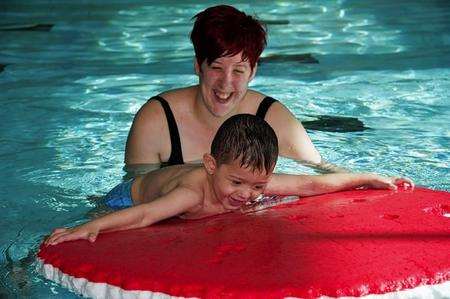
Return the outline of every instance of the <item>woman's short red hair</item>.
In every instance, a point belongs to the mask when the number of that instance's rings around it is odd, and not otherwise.
[[[252,69],[253,69],[266,45],[266,29],[264,25],[256,19],[242,12],[231,6],[225,5],[221,5],[208,8],[194,16],[196,20],[190,37],[193,44],[197,61],[200,66],[206,58],[207,63],[210,64],[217,58],[227,56],[233,56],[242,52],[242,57],[243,61],[248,60]]]

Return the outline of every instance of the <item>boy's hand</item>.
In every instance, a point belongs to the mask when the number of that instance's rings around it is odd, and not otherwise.
[[[92,228],[87,225],[82,225],[77,227],[66,229],[68,228],[59,228],[55,229],[51,235],[45,240],[45,245],[55,245],[62,242],[76,240],[81,239],[85,239],[91,242],[95,242],[96,239],[99,232],[98,229]]]
[[[369,187],[376,189],[390,189],[396,191],[400,187],[406,190],[407,189],[414,189],[414,184],[411,180],[407,178],[389,177],[385,177],[377,175],[371,175],[371,176],[367,185]]]

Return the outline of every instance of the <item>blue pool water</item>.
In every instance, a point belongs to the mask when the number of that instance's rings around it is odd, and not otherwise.
[[[104,194],[122,178],[124,144],[133,116],[147,98],[165,90],[197,83],[192,66],[193,50],[188,38],[192,24],[190,18],[199,11],[216,3],[212,1],[164,1],[164,6],[152,1],[99,1],[3,1],[0,5],[0,99],[1,110],[0,137],[0,163],[2,178],[0,182],[0,206],[3,212],[0,222],[0,296],[39,298],[73,298],[77,296],[37,276],[31,261],[41,239],[55,227],[76,223],[86,219],[86,212],[94,206],[90,197]],[[334,163],[358,171],[373,171],[385,174],[410,176],[418,185],[449,191],[450,86],[450,5],[448,1],[287,1],[234,2],[235,6],[268,22],[269,43],[263,57],[281,54],[281,58],[262,62],[251,87],[277,98],[287,105],[301,121],[309,122],[323,115],[356,118],[370,129],[351,131],[345,119],[341,133],[330,129],[309,131],[311,138],[325,158]],[[277,169],[292,172],[312,171],[282,158]],[[320,63],[303,63],[295,59],[296,54],[310,54]],[[31,30],[34,24],[53,24]]]

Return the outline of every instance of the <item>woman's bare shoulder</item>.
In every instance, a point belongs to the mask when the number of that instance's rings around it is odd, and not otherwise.
[[[260,92],[253,90],[249,89],[245,97],[244,101],[242,101],[241,105],[241,113],[246,113],[255,114],[259,106],[262,101],[266,96],[266,95]]]
[[[168,102],[171,108],[175,108],[179,103],[185,102],[194,95],[195,98],[196,86],[182,88],[169,90],[157,95]],[[154,100],[149,100],[142,106],[136,115],[136,119],[147,119],[149,118],[157,120],[162,120],[162,118],[165,114],[161,105],[158,101]]]
[[[258,91],[254,90],[248,89],[246,96],[249,100],[251,100],[259,102],[263,100],[266,96],[266,95]]]
[[[147,118],[156,119],[154,118],[159,119],[162,114],[163,116],[163,109],[161,105],[158,101],[154,100],[149,100],[145,103],[144,103],[136,114],[134,122],[140,121],[146,123]]]
[[[183,99],[195,97],[196,94],[198,89],[198,86],[188,86],[190,87],[186,87],[175,89],[169,90],[164,92],[159,95],[169,102],[171,102]]]

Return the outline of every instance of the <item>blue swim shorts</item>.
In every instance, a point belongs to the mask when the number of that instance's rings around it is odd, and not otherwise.
[[[133,206],[133,202],[131,192],[131,187],[134,180],[132,179],[121,183],[116,186],[105,196],[104,200],[104,204],[109,207],[116,210],[126,208]]]

